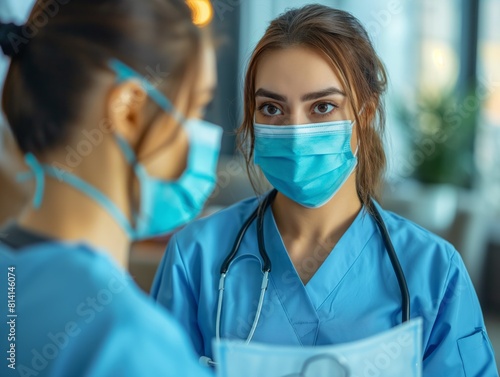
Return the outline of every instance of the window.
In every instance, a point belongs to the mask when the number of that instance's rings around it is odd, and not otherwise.
[[[481,4],[478,49],[478,76],[479,86],[476,94],[482,107],[476,144],[476,160],[480,176],[480,184],[490,205],[496,212],[496,217],[500,219],[500,89],[500,24],[498,18],[500,11],[500,0],[483,0]]]

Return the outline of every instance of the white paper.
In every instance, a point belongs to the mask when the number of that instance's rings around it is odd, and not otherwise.
[[[417,318],[377,335],[354,342],[329,346],[302,347],[279,346],[270,344],[252,343],[246,345],[241,341],[222,340],[218,342],[214,340],[213,346],[218,377],[421,377],[422,371],[422,318]]]

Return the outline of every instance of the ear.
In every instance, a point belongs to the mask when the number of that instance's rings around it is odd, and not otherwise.
[[[143,131],[145,109],[147,102],[147,94],[143,87],[136,81],[130,80],[118,85],[112,89],[106,105],[108,117],[112,126],[113,130],[126,139],[130,145],[135,145]]]

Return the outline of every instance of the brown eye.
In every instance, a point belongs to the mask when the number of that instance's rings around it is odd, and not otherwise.
[[[314,107],[314,113],[321,115],[324,115],[329,113],[334,110],[336,106],[330,103],[320,103]]]
[[[277,107],[271,104],[264,104],[260,109],[264,116],[273,116],[282,115],[282,111]]]

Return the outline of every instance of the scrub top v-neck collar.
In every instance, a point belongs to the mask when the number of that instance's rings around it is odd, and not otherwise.
[[[298,313],[305,317],[292,319],[298,323],[303,323],[305,318],[318,318],[317,312],[331,293],[335,291],[366,247],[371,238],[377,235],[375,222],[371,215],[362,209],[307,284],[304,286],[290,258],[276,224],[271,208],[267,208],[264,220],[266,229],[270,233],[264,235],[265,243],[272,265],[271,277],[285,310],[289,313]]]

